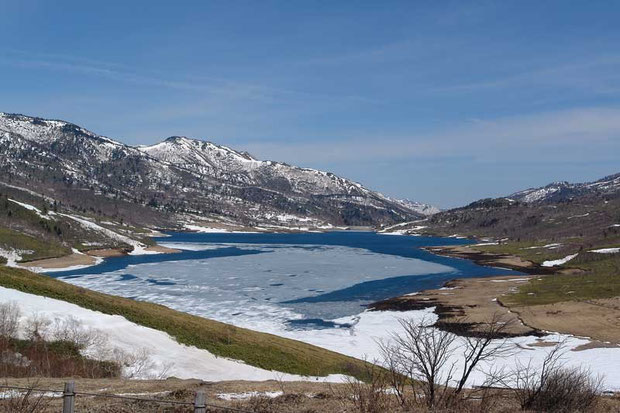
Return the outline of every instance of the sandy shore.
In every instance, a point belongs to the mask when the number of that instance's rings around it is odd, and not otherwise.
[[[408,310],[435,307],[439,318],[438,326],[444,329],[464,334],[475,332],[476,324],[487,321],[494,315],[500,315],[512,325],[506,332],[512,335],[536,334],[542,331],[553,331],[593,339],[588,348],[620,345],[620,297],[582,301],[568,301],[545,305],[524,306],[512,305],[505,298],[531,279],[553,275],[556,270],[539,266],[531,262],[515,256],[485,253],[468,246],[450,246],[448,247],[430,247],[425,249],[437,254],[472,260],[480,265],[506,267],[530,274],[526,276],[506,276],[460,279],[448,282],[440,289],[422,291],[413,295],[407,295],[386,300],[374,304],[369,307],[376,310]],[[558,272],[564,273],[581,271],[574,269],[566,269]]]
[[[38,260],[18,264],[19,267],[26,268],[58,269],[79,266],[83,266],[94,265],[97,261],[95,258],[85,254],[80,254],[74,253],[69,255],[61,257],[48,259]]]
[[[117,257],[127,255],[127,251],[125,251],[121,249],[97,249],[93,250],[89,250],[84,253],[90,256],[104,258],[113,257]]]
[[[542,267],[532,262],[517,256],[485,252],[475,249],[475,246],[439,246],[437,247],[426,247],[425,250],[440,255],[456,258],[467,259],[471,260],[480,265],[486,266],[507,268],[531,274],[546,274],[553,273],[554,269],[546,267]]]
[[[443,288],[422,291],[414,295],[407,295],[386,300],[370,305],[373,310],[397,310],[404,311],[435,307],[435,313],[440,317],[437,325],[447,330],[463,334],[473,333],[476,329],[476,324],[487,322],[495,315],[501,316],[503,321],[510,323],[510,327],[504,332],[510,336],[532,335],[538,333],[537,329],[524,324],[516,313],[512,312],[497,301],[497,297],[508,294],[530,279],[530,276],[500,276],[494,277],[459,279],[448,282]]]
[[[620,346],[620,297],[605,299],[596,299],[585,301],[568,301],[545,305],[526,306],[522,307],[510,306],[510,310],[517,314],[526,324],[544,330],[554,331],[592,338],[601,342],[592,346],[603,347],[608,343]]]
[[[146,248],[145,247],[145,251],[163,253],[176,253],[181,252],[181,250],[173,248],[166,247],[158,245],[153,245],[155,246],[150,246]]]
[[[122,249],[97,249],[88,251],[83,254],[74,253],[66,256],[55,258],[31,261],[26,263],[22,263],[16,264],[20,267],[30,269],[37,269],[50,270],[67,269],[79,266],[88,266],[96,264],[100,258],[118,257],[126,255],[129,253]],[[146,247],[144,251],[160,253],[173,253],[182,252],[180,250],[157,245]]]

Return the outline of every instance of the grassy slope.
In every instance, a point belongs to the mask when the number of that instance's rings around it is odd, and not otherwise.
[[[475,248],[485,252],[505,254],[514,255],[533,262],[539,264],[547,260],[552,260],[559,259],[578,252],[580,248],[577,244],[572,244],[570,240],[563,240],[561,248],[544,248],[545,245],[550,244],[550,242],[542,241],[536,242],[530,241],[510,242],[497,245],[492,245],[476,246]],[[571,241],[579,241],[574,239]]]
[[[45,241],[5,228],[0,227],[0,248],[10,248],[25,251],[31,251],[31,253],[25,253],[21,255],[24,262],[33,260],[60,257],[71,253],[70,249],[58,243],[50,241]]]
[[[338,373],[352,375],[360,378],[364,369],[361,361],[307,344],[277,336],[235,327],[230,325],[176,311],[163,306],[104,294],[71,285],[49,277],[40,275],[24,270],[0,266],[0,285],[33,294],[51,297],[73,303],[85,308],[109,314],[120,315],[135,323],[167,332],[181,343],[205,349],[216,355],[241,360],[248,364],[270,370],[276,370],[293,374],[321,376]]]
[[[585,272],[577,274],[557,274],[536,279],[520,287],[517,293],[502,298],[502,302],[508,305],[531,305],[548,304],[565,301],[577,301],[620,296],[620,254],[604,254],[587,252],[579,243],[578,239],[564,240],[564,244],[560,249],[537,248],[530,248],[534,246],[541,246],[545,243],[521,242],[512,242],[498,245],[482,246],[475,248],[488,252],[516,255],[540,264],[546,260],[550,260],[562,258],[570,254],[579,254],[575,258],[559,268],[579,268]],[[619,245],[613,242],[605,247],[615,247]]]
[[[579,274],[560,274],[548,276],[533,280],[521,287],[518,292],[502,299],[505,304],[518,306],[523,305],[529,305],[548,304],[565,301],[579,301],[620,296],[620,254],[579,253],[577,257],[570,262],[570,267],[579,267],[587,272]]]

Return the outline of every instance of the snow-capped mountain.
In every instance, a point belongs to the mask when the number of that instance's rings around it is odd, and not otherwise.
[[[525,203],[548,202],[554,202],[566,200],[579,196],[592,195],[603,195],[614,194],[620,192],[620,173],[608,176],[594,182],[582,183],[555,182],[540,188],[532,188],[511,194],[507,198]]]
[[[247,225],[300,222],[313,225],[374,225],[416,219],[423,215],[418,204],[392,200],[357,183],[330,173],[271,161],[261,161],[248,154],[209,142],[174,136],[154,145],[133,147],[94,133],[68,122],[0,113],[0,180],[32,188],[62,202],[93,210],[116,208],[118,216],[135,204],[153,210],[170,221],[212,219]],[[136,221],[143,214],[133,214]]]
[[[405,207],[417,212],[425,216],[431,216],[442,211],[438,207],[428,204],[412,201],[408,199],[401,200],[397,200],[391,199],[395,202],[399,203]]]

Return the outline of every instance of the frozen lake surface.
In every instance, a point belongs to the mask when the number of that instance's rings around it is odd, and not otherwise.
[[[111,258],[96,266],[84,269],[49,274],[71,283],[107,293],[160,303],[182,311],[306,342],[355,357],[374,360],[380,357],[377,340],[390,340],[391,333],[400,331],[399,318],[436,320],[432,309],[398,312],[393,311],[377,312],[365,311],[366,305],[377,300],[440,286],[444,282],[454,278],[517,273],[496,268],[480,267],[469,261],[436,256],[419,248],[424,246],[466,244],[470,241],[460,239],[387,235],[365,232],[333,232],[297,234],[200,234],[176,233],[158,240],[161,244],[181,249],[180,253]],[[605,389],[620,390],[620,370],[610,360],[618,360],[618,348],[595,348],[582,351],[571,351],[589,341],[585,339],[552,334],[543,339],[550,342],[567,340],[566,364],[570,366],[587,367],[594,373],[603,375]],[[495,360],[492,367],[499,368],[531,363],[539,365],[550,348],[538,346],[539,337],[530,336],[510,339],[511,346],[518,350],[514,355]],[[485,377],[481,370],[473,373],[469,385],[483,384]],[[457,357],[463,344],[460,338],[454,345]],[[184,377],[194,374],[186,371]]]
[[[354,316],[364,311],[366,305],[374,301],[438,286],[451,278],[514,273],[506,270],[478,266],[468,261],[435,256],[419,248],[424,246],[468,243],[463,239],[384,235],[368,232],[333,232],[297,234],[204,234],[174,233],[158,240],[161,245],[181,249],[182,253],[110,258],[95,267],[49,274],[71,283],[106,293],[159,303],[182,311],[257,330],[280,334],[284,331],[347,328],[351,323],[333,320]]]

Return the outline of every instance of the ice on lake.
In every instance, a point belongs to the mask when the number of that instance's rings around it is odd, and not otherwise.
[[[234,247],[257,253],[192,260],[165,261],[134,265],[115,271],[71,277],[66,281],[102,292],[163,304],[172,308],[244,327],[271,332],[281,331],[284,325],[290,327],[290,320],[308,319],[328,320],[361,313],[373,294],[371,282],[406,276],[424,276],[455,271],[451,267],[414,258],[377,253],[361,248],[328,245],[238,244]],[[229,244],[195,243],[161,243],[168,247],[189,250],[228,248]],[[344,291],[339,296],[330,299],[330,293]],[[362,285],[349,293],[350,286]],[[310,298],[318,301],[303,302]]]

